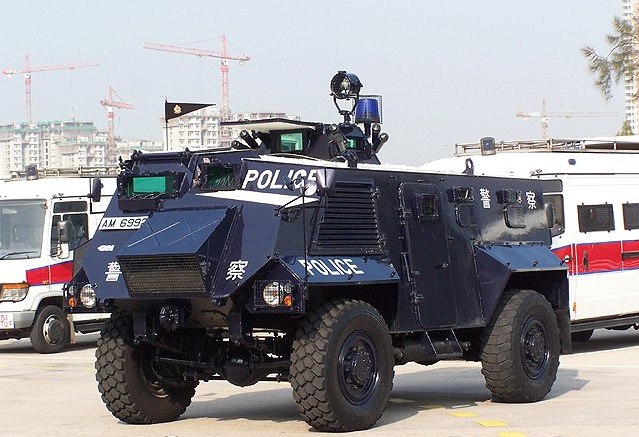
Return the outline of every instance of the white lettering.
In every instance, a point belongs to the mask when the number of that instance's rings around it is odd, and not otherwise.
[[[341,259],[336,259],[332,261],[343,273],[348,275],[353,274],[352,270],[347,267],[345,261]]]
[[[263,189],[267,188],[271,180],[273,175],[271,171],[269,170],[265,170],[260,174],[258,179],[257,182],[257,188],[259,189]]]
[[[321,260],[311,260],[310,263],[319,273],[325,276],[329,276],[329,272],[328,270]]]
[[[280,170],[278,168],[275,172],[272,180],[270,186],[271,189],[280,189],[284,188],[284,185],[282,184],[277,184],[278,179],[280,174]]]
[[[348,276],[364,274],[365,272],[359,268],[352,259],[345,259],[333,258],[335,259],[322,260],[314,259],[307,262],[303,260],[297,260],[304,267],[309,275],[314,276],[316,272],[324,276],[341,276],[348,275]]]
[[[242,189],[245,189],[249,183],[255,181],[258,177],[260,173],[256,170],[254,169],[249,169],[247,172],[242,185]]]
[[[350,268],[354,274],[364,274],[364,271],[358,269],[357,265],[351,260],[353,259],[343,259],[343,260]]]

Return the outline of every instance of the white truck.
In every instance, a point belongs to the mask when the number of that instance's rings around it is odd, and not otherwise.
[[[63,310],[63,284],[73,277],[73,250],[88,240],[94,233],[115,189],[115,178],[97,175],[113,173],[112,169],[72,169],[73,177],[64,176],[64,171],[55,171],[55,176],[32,174],[28,179],[8,180],[0,184],[0,340],[25,338],[29,337],[35,350],[41,353],[59,352],[65,345],[74,340],[76,332],[86,333],[99,330],[108,314],[66,314]]]
[[[573,341],[587,341],[596,328],[619,329],[639,328],[639,244],[639,136],[586,139],[539,140],[496,142],[489,137],[478,143],[457,144],[454,157],[430,162],[422,166],[425,171],[466,172],[471,171],[478,175],[529,177],[545,181],[544,196],[552,229],[552,250],[569,267],[569,292],[572,335]],[[525,206],[525,194],[521,200]]]

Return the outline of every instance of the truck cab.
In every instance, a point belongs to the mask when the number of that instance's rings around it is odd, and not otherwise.
[[[108,314],[81,314],[68,316],[63,310],[63,284],[71,279],[73,272],[73,254],[75,249],[86,243],[96,230],[100,218],[115,188],[115,178],[43,176],[31,179],[13,179],[0,184],[0,339],[29,337],[35,350],[42,353],[58,352],[73,339],[75,332],[91,332],[100,329]],[[90,194],[96,184],[100,184],[101,196],[92,198]]]

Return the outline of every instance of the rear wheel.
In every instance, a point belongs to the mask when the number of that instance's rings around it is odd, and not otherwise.
[[[48,305],[39,310],[33,323],[30,334],[30,340],[32,345],[37,352],[45,354],[59,352],[69,343],[70,337],[70,325],[66,315],[63,310],[56,306]]]
[[[153,360],[153,351],[150,346],[133,344],[132,321],[128,314],[123,312],[114,312],[102,331],[97,343],[95,368],[99,392],[108,410],[117,418],[127,423],[146,424],[172,421],[178,418],[190,404],[195,392],[195,383],[183,386],[169,386],[164,382],[160,371]]]
[[[491,392],[495,400],[503,402],[533,402],[543,399],[550,390],[555,379],[559,363],[560,341],[556,317],[548,301],[540,294],[532,290],[509,290],[502,295],[491,321],[482,334],[482,349],[481,354],[482,372],[485,377],[487,387]]]
[[[308,313],[297,332],[293,345],[290,371],[294,397],[298,405],[298,409],[309,425],[320,431],[344,432],[369,428],[379,419],[387,404],[392,386],[393,370],[394,363],[391,340],[386,323],[377,310],[365,302],[353,300],[333,300]]]

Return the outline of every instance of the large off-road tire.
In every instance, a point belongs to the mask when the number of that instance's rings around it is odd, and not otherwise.
[[[594,331],[593,329],[589,329],[589,330],[573,332],[571,334],[571,338],[572,342],[587,342],[592,336]]]
[[[70,341],[70,325],[66,315],[62,309],[56,306],[48,305],[39,310],[34,320],[30,333],[30,340],[33,347],[37,352],[44,354],[60,352]]]
[[[125,422],[135,424],[148,424],[172,421],[178,418],[190,404],[195,392],[194,388],[195,384],[181,387],[169,387],[162,383],[153,364],[153,352],[150,346],[133,344],[132,319],[126,312],[115,311],[103,329],[97,343],[95,368],[99,392],[108,410],[117,418]]]
[[[379,419],[387,404],[392,386],[394,360],[391,340],[386,323],[377,310],[365,302],[354,300],[339,299],[328,302],[309,312],[299,326],[293,343],[290,372],[294,398],[298,405],[298,410],[309,425],[320,431],[340,432],[367,429]]]
[[[482,335],[482,348],[481,352],[482,372],[485,378],[487,387],[491,392],[494,400],[502,402],[534,402],[543,399],[550,390],[555,380],[559,363],[560,339],[556,317],[548,301],[540,294],[532,290],[509,290],[502,295],[492,318]]]

